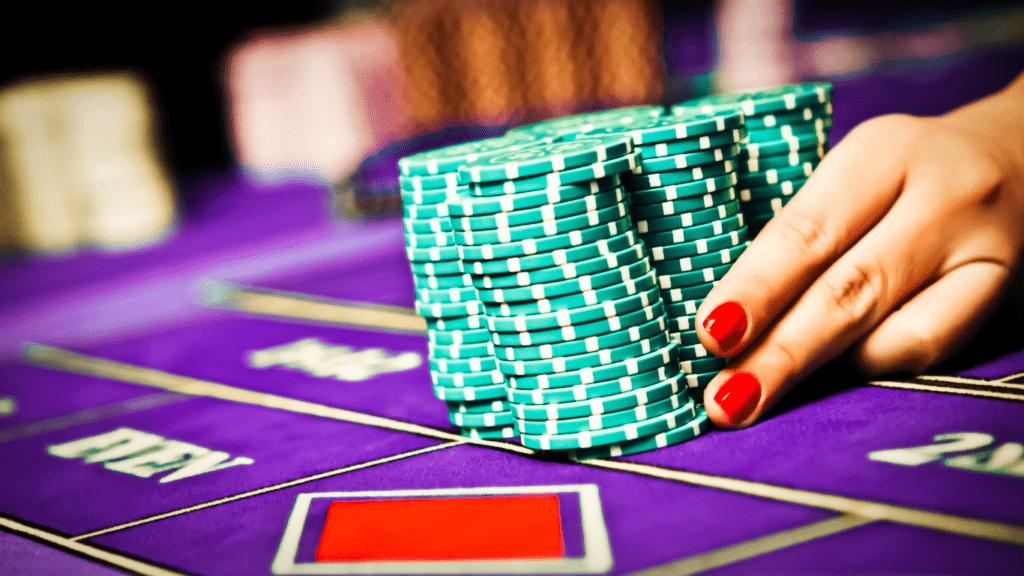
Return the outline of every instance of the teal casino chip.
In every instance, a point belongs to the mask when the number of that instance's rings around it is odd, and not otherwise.
[[[601,179],[613,174],[631,171],[637,166],[640,156],[640,152],[633,152],[624,156],[578,168],[536,176],[521,178],[514,180],[505,180],[500,182],[472,184],[469,190],[470,194],[477,196],[497,196],[514,193],[557,188],[571,184]]]
[[[501,244],[486,244],[466,246],[459,246],[458,250],[461,258],[465,261],[490,260],[527,256],[554,251],[560,249],[567,249],[591,243],[601,239],[607,239],[626,232],[633,228],[631,218],[623,218],[609,223],[573,231],[565,234],[537,239],[530,238],[519,242],[509,242]]]
[[[651,268],[649,259],[645,258],[640,261],[620,268],[588,276],[583,276],[570,280],[506,289],[478,289],[478,296],[483,303],[503,303],[527,301],[536,301],[553,298],[570,294],[578,294],[638,278],[650,272]]]
[[[577,460],[585,460],[597,458],[611,458],[637,454],[680,444],[698,437],[707,432],[710,426],[710,421],[703,406],[698,404],[696,416],[685,424],[661,433],[631,441],[586,449],[571,450],[568,454],[570,458]]]
[[[656,381],[648,386],[583,400],[534,405],[524,404],[508,404],[515,418],[521,420],[535,420],[540,421],[589,417],[629,409],[654,403],[674,395],[681,396],[688,393],[688,387],[681,381],[682,375],[678,373],[668,378]],[[606,382],[599,386],[607,386]]]
[[[613,444],[637,439],[641,437],[650,436],[675,428],[688,422],[696,416],[696,405],[691,397],[684,406],[662,415],[646,420],[617,427],[571,434],[552,434],[534,435],[522,433],[520,438],[523,445],[533,449],[548,450],[564,450],[589,448],[595,446]]]
[[[750,237],[746,230],[741,229],[716,236],[675,244],[654,247],[650,248],[651,257],[656,262],[690,257],[732,248],[748,241]]]
[[[509,131],[510,135],[526,135],[533,136],[537,135],[556,136],[587,134],[597,128],[611,125],[628,126],[647,119],[659,117],[665,114],[665,109],[660,106],[633,106],[621,108],[586,113],[556,118],[517,128]]]
[[[671,115],[648,119],[628,126],[611,126],[594,129],[594,133],[627,133],[637,146],[682,140],[724,132],[744,126],[744,118],[741,113],[732,111],[723,111],[709,114]]]
[[[433,391],[436,398],[446,401],[451,401],[466,402],[498,399],[506,397],[506,389],[504,384],[497,385],[459,388],[438,386],[433,386]]]
[[[641,405],[633,408],[584,418],[544,420],[543,421],[522,419],[516,422],[517,428],[523,433],[538,435],[569,434],[612,428],[643,421],[677,410],[690,401],[688,390],[684,389],[680,393],[650,404]]]
[[[428,351],[431,357],[439,359],[462,359],[476,357],[494,356],[494,349],[488,333],[486,342],[472,344],[436,344],[428,341]]]
[[[769,156],[774,156],[815,149],[824,148],[825,140],[812,132],[811,134],[800,134],[765,143],[746,143],[738,157],[741,161]]]
[[[635,204],[649,204],[669,201],[711,193],[735,186],[738,181],[738,176],[734,173],[728,174],[699,181],[642,190],[631,190],[629,195]]]
[[[746,141],[750,143],[767,143],[796,137],[800,135],[815,135],[824,145],[828,140],[828,131],[834,123],[830,117],[823,119],[816,119],[810,122],[777,126],[772,128],[764,128],[756,130],[748,130]]]
[[[467,345],[487,343],[490,344],[491,336],[489,331],[485,328],[477,328],[479,329],[457,330],[444,330],[428,329],[427,333],[428,343],[440,345]]]
[[[666,332],[667,320],[666,316],[660,316],[649,322],[636,326],[627,327],[620,330],[589,337],[584,339],[550,344],[543,344],[536,346],[494,346],[495,356],[500,360],[514,361],[519,360],[526,361],[548,359],[593,353],[608,348],[618,347],[655,337]]]
[[[668,334],[670,338],[682,346],[688,346],[697,345],[701,343],[696,331],[694,330],[686,330],[678,332],[672,332]]]
[[[708,96],[687,101],[671,107],[671,114],[712,113],[725,110],[738,110],[747,116],[752,116],[785,111],[822,104],[832,101],[832,86],[828,83],[804,83],[784,85],[765,90],[752,92],[748,91]]]
[[[643,219],[636,222],[637,229],[641,236],[649,233],[670,231],[675,229],[692,227],[726,219],[739,213],[740,207],[739,201],[735,200],[724,204],[708,209],[650,219]]]
[[[646,291],[614,301],[607,301],[591,306],[567,310],[560,310],[549,313],[503,317],[487,316],[488,328],[493,332],[528,332],[566,327],[615,318],[636,310],[648,307],[661,300],[658,287]]]
[[[679,170],[626,175],[623,180],[627,188],[631,190],[638,190],[668,186],[704,180],[715,177],[722,176],[735,172],[738,166],[730,158],[718,163]]]
[[[707,224],[677,229],[664,232],[656,232],[642,235],[642,239],[652,251],[654,247],[684,243],[740,230],[745,226],[744,215],[741,213],[726,219]]]
[[[720,280],[732,266],[732,263],[728,264],[675,274],[658,275],[659,285],[662,289],[679,288]]]
[[[507,317],[550,313],[561,310],[571,310],[596,305],[602,302],[618,300],[648,290],[657,285],[656,276],[652,271],[640,277],[597,289],[550,299],[496,304],[484,303],[485,314],[494,317]]]
[[[512,227],[549,222],[572,216],[583,214],[612,206],[625,201],[625,190],[621,187],[554,204],[547,204],[537,208],[508,212],[501,212],[491,215],[454,217],[450,218],[452,229],[459,231],[474,231]]]
[[[832,117],[832,105],[830,101],[824,104],[788,111],[746,117],[745,123],[749,131],[765,128],[771,128],[782,125],[789,125],[804,122],[811,122],[816,119]]]
[[[659,275],[665,274],[667,275],[693,271],[716,266],[733,263],[747,248],[747,244],[741,244],[736,246],[701,255],[665,260],[653,260],[653,266]]]
[[[645,250],[643,244],[637,243],[618,252],[579,262],[575,262],[553,267],[510,274],[475,276],[473,280],[475,286],[484,289],[490,289],[520,287],[572,279],[580,276],[591,275],[634,263],[645,257]]]
[[[740,189],[739,194],[741,203],[791,196],[800,190],[808,179],[800,178],[799,179],[789,180],[774,184],[749,188]]]
[[[592,353],[573,356],[562,356],[548,360],[518,361],[497,361],[498,369],[508,376],[521,376],[562,373],[597,367],[608,364],[622,362],[631,358],[648,354],[667,345],[669,341],[667,333],[661,333],[650,339]]]
[[[511,404],[506,400],[484,400],[486,401],[464,402],[449,402],[448,407],[449,413],[476,414],[497,413],[506,412],[511,410]]]
[[[463,267],[467,272],[478,276],[498,274],[514,274],[519,272],[566,265],[593,259],[623,250],[640,242],[635,230],[629,230],[621,234],[605,239],[598,239],[592,243],[566,249],[562,248],[535,255],[483,261],[463,261]]]
[[[465,287],[473,287],[472,281],[470,275],[464,274],[428,275],[413,274],[414,285],[416,289],[425,289],[436,290]]]
[[[475,440],[490,440],[507,439],[516,437],[518,433],[514,425],[510,426],[503,426],[490,428],[480,427],[460,427],[460,434]]]
[[[811,163],[816,166],[824,156],[825,152],[824,147],[818,147],[799,152],[793,152],[786,154],[774,156],[766,156],[748,159],[740,164],[738,172],[741,178],[745,173],[756,172],[761,172],[775,168],[783,168],[801,165],[804,163]]]
[[[548,143],[542,142],[503,153],[489,154],[459,167],[458,176],[463,183],[474,183],[509,180],[567,170],[597,163],[624,156],[632,151],[633,145],[630,137],[619,135],[592,135],[580,139]]]
[[[642,154],[642,159],[662,158],[704,151],[730,146],[740,143],[748,137],[746,129],[741,127],[723,132],[685,139],[646,145],[640,145],[634,148]]]
[[[442,331],[467,330],[486,329],[486,324],[485,317],[481,315],[448,318],[438,318],[428,317],[426,318],[428,330]]]
[[[510,410],[498,412],[493,412],[470,414],[449,409],[449,419],[451,423],[461,427],[472,427],[477,428],[484,427],[488,428],[512,426],[515,419]]]
[[[497,359],[492,356],[487,357],[480,357],[460,359],[436,358],[430,358],[429,363],[430,369],[439,373],[450,374],[462,373],[467,374],[473,373],[488,372],[498,369]]]
[[[472,300],[477,300],[476,289],[472,288],[459,287],[442,290],[422,289],[416,290],[417,299],[425,303],[432,303],[436,302],[443,303],[447,303],[464,302]]]
[[[800,165],[775,169],[770,169],[763,172],[755,172],[743,174],[739,179],[739,188],[744,189],[776,184],[782,182],[796,179],[807,178],[813,173],[816,163],[806,162]]]
[[[693,300],[702,300],[713,288],[717,282],[708,282],[685,287],[662,289],[661,294],[664,304],[667,305],[682,303]]]
[[[542,407],[547,404],[555,404],[569,402],[580,402],[648,388],[660,383],[664,383],[680,373],[677,361],[657,369],[632,376],[589,384],[563,388],[522,390],[506,388],[509,400],[515,410],[516,405]],[[682,383],[684,377],[680,377]]]
[[[633,203],[631,207],[631,213],[635,219],[649,219],[675,215],[710,208],[727,203],[737,198],[735,188],[728,188],[724,190],[699,196],[695,196],[672,201],[661,202],[653,204],[641,204]]]
[[[611,364],[591,367],[569,372],[523,376],[507,376],[507,386],[513,390],[522,390],[564,388],[617,379],[650,371],[677,361],[676,353],[678,346],[675,342],[670,342],[661,348],[638,357]]]
[[[577,325],[529,332],[496,332],[492,334],[492,340],[496,346],[531,346],[548,343],[564,342],[584,339],[589,337],[617,331],[633,326],[637,326],[647,323],[664,314],[664,306],[660,299],[651,306],[647,307],[615,317]]]
[[[720,163],[726,160],[737,158],[743,147],[737,143],[730,146],[662,157],[643,157],[638,167],[634,170],[632,174],[644,174],[680,170],[706,165]]]
[[[460,217],[497,214],[529,209],[551,204],[556,204],[582,198],[615,188],[621,185],[621,178],[618,173],[603,178],[569,185],[557,188],[510,194],[494,197],[483,197],[471,196],[468,192],[457,195],[449,204],[450,215],[456,218]]]

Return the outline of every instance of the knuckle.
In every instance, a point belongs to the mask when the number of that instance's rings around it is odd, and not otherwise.
[[[778,236],[801,254],[812,261],[819,262],[827,258],[833,252],[833,247],[826,229],[825,222],[820,218],[809,216],[801,212],[790,212],[783,218],[774,219],[769,225],[773,225],[774,231]]]
[[[878,265],[854,264],[834,267],[822,277],[822,289],[828,305],[834,312],[842,315],[843,324],[854,327],[872,316],[884,291],[884,277]]]

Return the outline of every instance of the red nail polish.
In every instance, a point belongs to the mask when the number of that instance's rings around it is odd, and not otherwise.
[[[747,320],[745,310],[737,302],[726,302],[715,308],[706,318],[703,324],[704,329],[714,338],[723,351],[727,351],[738,343],[747,329]]]
[[[737,424],[745,420],[757,406],[761,397],[761,387],[759,381],[751,374],[744,372],[736,372],[721,387],[715,395],[714,400],[729,417],[730,423]]]

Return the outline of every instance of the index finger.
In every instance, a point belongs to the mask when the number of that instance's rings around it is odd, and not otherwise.
[[[909,124],[901,117],[884,117],[861,124],[827,155],[800,191],[779,215],[773,218],[703,301],[695,317],[698,336],[707,351],[719,356],[732,356],[746,348],[835,260],[882,218],[898,196],[904,177],[903,147],[900,142],[909,138]],[[878,155],[879,146],[884,144],[890,154]]]

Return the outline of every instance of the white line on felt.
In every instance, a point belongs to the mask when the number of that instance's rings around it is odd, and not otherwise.
[[[27,346],[24,355],[27,361],[40,365],[75,373],[97,376],[115,380],[151,386],[189,395],[207,397],[349,422],[451,441],[467,441],[473,444],[499,448],[527,454],[534,454],[533,450],[522,446],[501,442],[465,438],[460,435],[420,425],[300,400],[258,392],[95,357],[47,346],[34,344]]]
[[[189,399],[189,396],[170,394],[163,392],[157,392],[145,396],[86,409],[66,415],[0,430],[0,444],[14,440],[63,429],[70,427],[114,417],[137,411],[145,410],[178,402]]]
[[[772,534],[708,552],[688,557],[656,567],[634,573],[634,576],[688,575],[724,566],[820,538],[842,532],[875,521],[867,518],[844,514],[836,517]]]
[[[1024,400],[1024,394],[1018,393],[1008,393],[983,390],[970,389],[948,386],[938,386],[908,382],[875,380],[870,382],[871,385],[880,387],[895,388],[919,391],[938,392],[949,393],[959,395],[973,396],[989,398],[994,398],[1019,401]]]
[[[391,332],[426,334],[426,321],[412,309],[396,306],[335,300],[297,293],[269,290],[260,290],[236,286],[221,282],[207,281],[202,286],[204,304],[208,306],[258,314],[309,320],[333,324],[368,328]]]
[[[846,497],[697,473],[623,461],[591,460],[579,462],[585,465],[681,482],[839,512],[873,520],[882,520],[948,532],[972,537],[1024,545],[1024,527],[1002,523]]]
[[[956,376],[930,375],[922,375],[917,377],[918,380],[955,383],[1003,388],[1024,389],[1024,384],[1018,384],[1009,382],[1002,379],[995,379],[991,380]],[[1014,375],[1011,375],[1008,379],[1012,379]]]
[[[382,458],[333,470],[261,488],[153,516],[75,536],[68,540],[78,541],[180,515],[232,502],[338,475],[379,465],[467,443],[463,441],[455,441]]]
[[[68,551],[101,561],[146,576],[182,576],[181,573],[172,571],[87,545],[34,527],[28,526],[7,518],[0,517],[0,526],[5,528],[15,533],[44,541]]]
[[[374,426],[529,455],[536,454],[533,450],[515,444],[472,439],[422,426],[287,398],[260,393],[120,363],[41,345],[30,345],[25,352],[26,359],[37,364],[67,371],[166,388],[177,392],[206,396]],[[753,482],[627,462],[589,459],[581,464],[714,488],[871,518],[925,527],[947,532],[1024,545],[1024,527],[957,516]],[[945,388],[894,382],[894,386],[910,386],[942,392]],[[983,396],[1020,398],[1014,395],[968,391]],[[885,382],[874,382],[879,385],[890,384]]]
[[[1020,373],[1013,374],[999,378],[999,379],[995,381],[1003,383],[1019,378],[1024,377],[1024,372],[1018,372]]]

